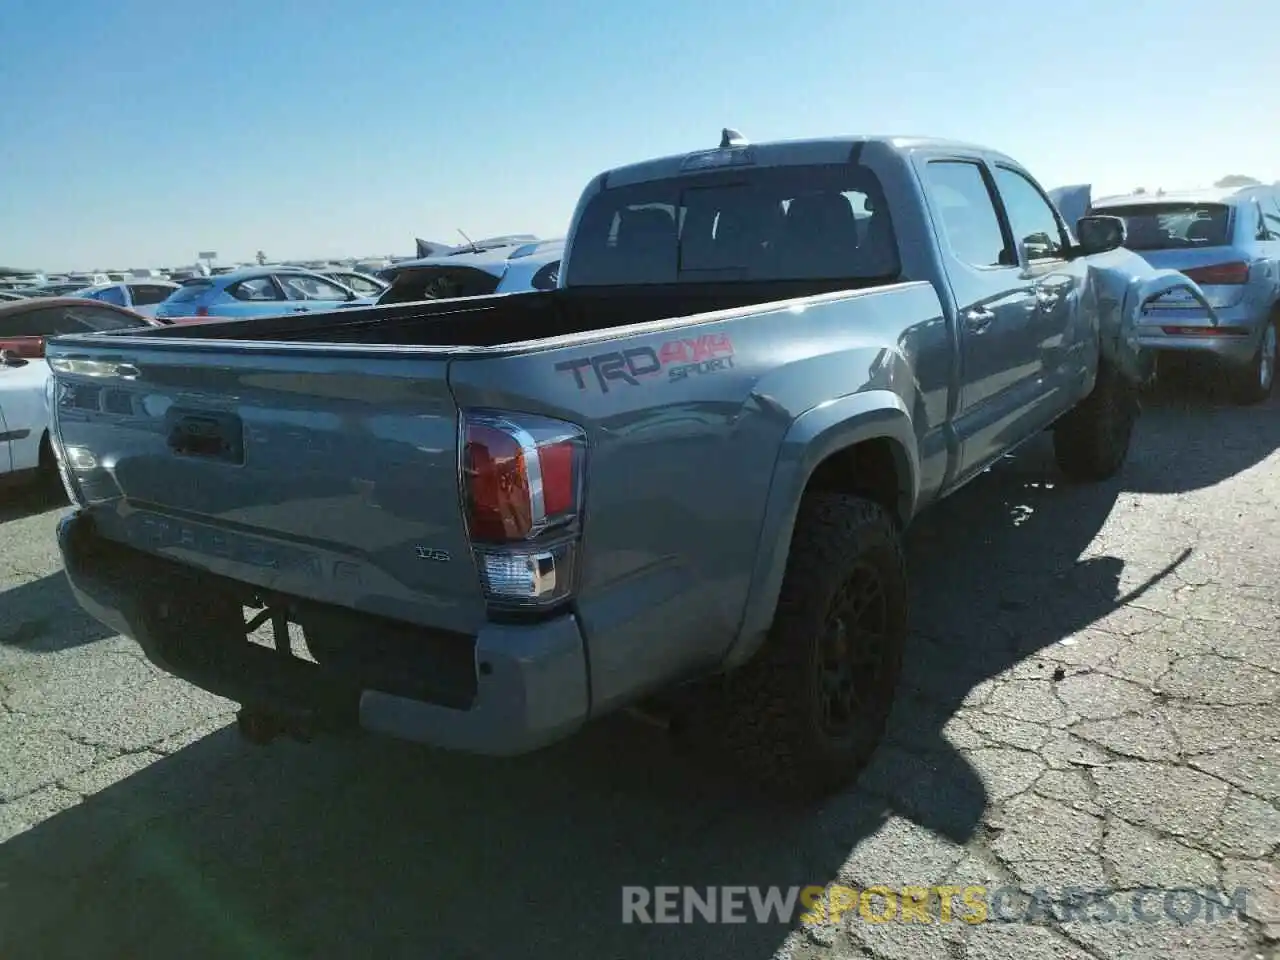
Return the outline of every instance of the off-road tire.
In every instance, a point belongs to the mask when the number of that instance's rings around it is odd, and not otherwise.
[[[1264,335],[1254,356],[1245,367],[1232,370],[1229,375],[1229,387],[1232,399],[1239,405],[1252,405],[1260,403],[1269,398],[1272,393],[1277,365],[1277,341]],[[1274,334],[1280,324],[1280,319],[1272,319],[1269,329]],[[1264,364],[1269,360],[1268,375],[1264,380]],[[1271,356],[1267,359],[1266,354],[1269,349]]]
[[[891,710],[899,678],[907,632],[908,590],[900,533],[884,507],[860,497],[837,494],[810,494],[801,505],[774,620],[764,645],[752,660],[729,675],[711,697],[710,709],[702,718],[715,724],[714,738],[740,771],[749,775],[770,792],[800,800],[823,796],[853,781],[875,751]],[[862,650],[874,659],[874,673],[848,673],[867,678],[865,695],[853,715],[848,735],[834,736],[822,726],[823,689],[819,667],[833,607],[850,584],[864,585],[878,578],[884,602],[874,605],[883,616],[879,639]],[[855,638],[874,634],[855,630]]]
[[[1093,390],[1080,404],[1060,419],[1053,431],[1055,457],[1060,468],[1071,481],[1096,482],[1106,480],[1118,473],[1126,460],[1139,410],[1138,388],[1125,378],[1107,361],[1101,360]]]

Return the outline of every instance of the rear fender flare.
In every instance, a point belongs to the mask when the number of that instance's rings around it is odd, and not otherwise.
[[[919,491],[919,454],[910,414],[898,394],[876,389],[851,395],[816,406],[795,418],[782,439],[767,498],[744,611],[739,630],[724,659],[724,668],[736,667],[750,659],[763,642],[772,621],[786,569],[795,522],[806,486],[818,466],[832,454],[864,441],[888,439],[895,455],[900,490],[894,516],[904,527],[914,513]]]

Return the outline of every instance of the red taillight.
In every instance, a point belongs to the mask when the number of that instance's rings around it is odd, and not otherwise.
[[[19,337],[14,339],[0,340],[0,349],[6,350],[17,357],[25,359],[43,359],[45,355],[45,339],[41,337]]]
[[[580,522],[586,442],[582,430],[573,424],[536,416],[488,411],[470,411],[462,414],[460,454],[461,480],[467,532],[472,543],[487,599],[500,604],[542,605],[563,600],[571,590]]]
[[[1165,334],[1175,336],[1203,337],[1246,336],[1251,333],[1251,329],[1242,327],[1180,326],[1165,326],[1160,327]]]
[[[196,307],[195,316],[200,317],[209,317],[209,308],[203,304]]]
[[[1249,264],[1244,262],[1231,262],[1181,270],[1188,278],[1201,285],[1239,285],[1247,283],[1249,278]]]

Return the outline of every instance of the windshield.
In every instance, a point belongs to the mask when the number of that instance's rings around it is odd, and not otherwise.
[[[652,182],[603,191],[586,205],[574,239],[565,282],[572,285],[625,285],[722,280],[887,279],[898,275],[899,265],[894,233],[877,179],[867,168],[845,165],[787,166],[755,170],[738,170]]]
[[[1143,204],[1100,208],[1094,212],[1102,215],[1118,217],[1125,221],[1127,232],[1126,246],[1131,250],[1179,249],[1223,245],[1229,242],[1230,207],[1224,204],[1210,203],[1169,203],[1165,204]]]

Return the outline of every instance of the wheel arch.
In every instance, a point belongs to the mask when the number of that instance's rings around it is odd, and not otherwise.
[[[730,669],[749,660],[761,646],[772,622],[788,561],[797,515],[804,496],[812,490],[856,494],[881,504],[901,529],[914,515],[919,495],[919,455],[912,419],[901,397],[889,391],[865,391],[822,404],[796,418],[784,436],[771,481],[743,614],[735,639],[726,652],[723,666]]]

